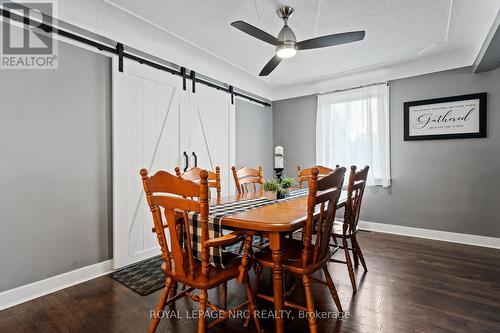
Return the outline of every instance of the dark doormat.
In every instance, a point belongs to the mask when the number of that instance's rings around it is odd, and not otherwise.
[[[111,277],[115,280],[121,283],[135,292],[142,296],[146,296],[165,287],[166,278],[161,268],[163,261],[162,257],[159,255],[154,257],[147,259],[118,270],[112,273]],[[253,244],[256,248],[261,248],[268,244],[268,240],[260,237],[254,237]],[[241,243],[239,243],[226,247],[224,251],[228,251],[238,253]]]
[[[163,261],[162,257],[160,255],[144,260],[113,272],[111,277],[142,296],[145,296],[150,294],[165,287],[166,278],[161,268]]]

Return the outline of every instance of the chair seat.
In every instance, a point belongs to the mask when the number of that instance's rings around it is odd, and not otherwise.
[[[302,267],[302,255],[303,243],[301,240],[286,238],[284,240],[282,262],[284,269],[290,272],[300,274],[308,274],[321,268],[330,258],[332,254],[331,254],[322,260],[313,265],[309,265],[305,268]],[[262,250],[254,253],[255,259],[261,265],[268,267],[273,267],[273,261],[271,248],[267,247]],[[310,257],[313,255],[313,248],[311,248]]]
[[[335,221],[333,225],[333,229],[332,232],[335,237],[343,237],[343,227],[344,223],[343,222],[339,222]],[[351,236],[353,234],[357,233],[359,230],[359,226],[356,226],[354,233],[347,230],[347,236]]]
[[[229,252],[223,252],[223,261],[226,267],[222,268],[216,267],[211,265],[208,280],[203,279],[201,261],[197,260],[194,260],[194,265],[195,279],[193,280],[188,276],[184,276],[175,273],[174,267],[172,267],[172,271],[166,270],[166,263],[162,264],[161,268],[167,276],[181,283],[197,289],[210,289],[239,276],[239,268],[241,261],[241,255]],[[188,257],[186,253],[184,256],[184,261],[187,268],[188,265]]]

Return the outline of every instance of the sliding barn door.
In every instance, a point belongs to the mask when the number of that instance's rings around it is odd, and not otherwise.
[[[230,168],[235,162],[235,111],[234,106],[230,102],[230,97],[228,94],[203,85],[196,85],[196,93],[189,93],[188,98],[185,99],[184,111],[181,117],[181,146],[184,153],[185,150],[189,157],[189,167],[197,166],[203,169],[211,170],[215,171],[216,166],[221,167],[221,177],[222,195],[227,195],[232,193],[234,188],[234,182],[231,175]]]
[[[221,167],[222,193],[226,195],[234,191],[234,186],[230,171],[235,159],[235,113],[228,94],[199,84],[196,88],[196,93],[182,90],[182,78],[135,62],[124,60],[124,73],[117,71],[117,62],[114,58],[113,69],[113,230],[114,267],[119,268],[160,253],[155,234],[151,230],[153,222],[143,191],[139,172],[141,168],[147,168],[151,175],[160,169],[173,173],[176,166],[185,167],[184,151],[189,156],[187,167],[194,167],[197,155],[197,165],[202,169],[215,170],[216,165]]]
[[[113,211],[114,229],[114,267],[118,268],[160,253],[155,235],[151,230],[153,224],[151,214],[145,198],[139,173],[141,168],[147,168],[151,174],[159,170],[173,171],[181,162],[180,139],[180,116],[183,99],[186,93],[182,89],[180,79],[169,74],[125,59],[124,72],[118,72],[116,60],[113,64],[113,182],[114,207]]]

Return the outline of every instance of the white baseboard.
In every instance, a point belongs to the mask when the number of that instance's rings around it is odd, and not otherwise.
[[[0,294],[0,310],[37,298],[88,280],[110,273],[112,270],[112,260],[102,262],[84,267],[65,273],[39,281],[2,292]]]
[[[361,230],[373,231],[385,233],[401,235],[450,242],[484,247],[500,249],[500,238],[482,236],[450,232],[435,230],[410,227],[364,221],[359,221],[359,226]]]

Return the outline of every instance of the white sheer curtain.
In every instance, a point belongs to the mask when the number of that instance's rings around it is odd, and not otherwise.
[[[320,95],[318,97],[316,128],[316,158],[317,164],[331,167],[339,164],[349,169],[352,164],[361,167],[366,165],[370,166],[369,176],[367,186],[380,185],[385,187],[390,186],[390,153],[388,89],[386,83],[362,88]]]

